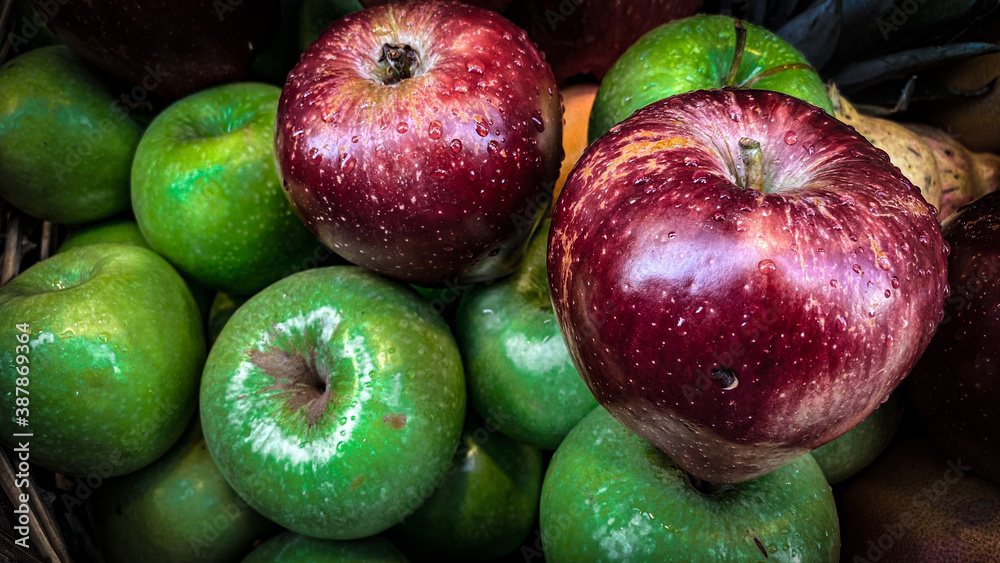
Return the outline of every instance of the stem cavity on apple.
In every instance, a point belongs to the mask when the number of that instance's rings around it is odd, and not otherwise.
[[[420,66],[420,60],[419,53],[408,44],[395,44],[387,43],[382,46],[381,56],[378,61],[383,73],[381,80],[384,85],[395,85],[405,79],[412,78]]]
[[[804,63],[789,63],[781,64],[759,72],[749,77],[741,83],[737,84],[736,79],[743,60],[746,47],[747,31],[741,20],[737,18],[734,22],[736,41],[733,58],[726,78],[725,85],[743,88],[752,88],[761,80],[779,73],[792,70],[806,70],[816,72],[813,67]]]

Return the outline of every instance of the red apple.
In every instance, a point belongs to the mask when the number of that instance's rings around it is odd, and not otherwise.
[[[460,0],[464,3],[492,10],[499,12],[505,9],[511,0]],[[400,1],[402,0],[360,0],[361,5],[366,8]]]
[[[488,280],[514,271],[551,194],[562,156],[560,99],[550,68],[524,32],[495,12],[455,2],[431,1],[373,7],[337,20],[310,46],[289,76],[279,104],[275,146],[283,186],[300,215],[320,241],[351,262],[393,277],[423,286]]]
[[[664,23],[695,14],[702,5],[702,0],[646,0],[639,2],[632,0],[513,0],[508,13],[513,21],[527,30],[530,36],[544,53],[558,80],[562,81],[576,74],[591,73],[599,80],[626,50],[645,33]]]
[[[126,103],[141,102],[151,93],[168,98],[177,98],[213,85],[239,80],[245,77],[255,56],[275,38],[279,17],[279,0],[183,0],[172,2],[138,2],[126,0],[106,0],[95,2],[80,0],[32,0],[36,9],[47,17],[46,24],[72,50],[95,65],[135,86],[123,99]]]
[[[1000,325],[1000,192],[992,192],[962,208],[943,222],[942,231],[952,250],[949,259],[949,278],[951,293],[946,299],[945,316],[926,352],[907,381],[907,391],[915,408],[937,445],[950,457],[959,457],[971,467],[971,471],[1000,484],[1000,349],[997,344]]]
[[[926,347],[940,318],[946,285],[946,248],[931,206],[878,148],[819,108],[780,92],[725,89],[684,93],[646,106],[591,145],[571,174],[554,210],[548,261],[549,281],[558,318],[576,365],[598,401],[628,427],[662,449],[695,477],[715,483],[741,482],[760,476],[846,432],[886,400]]]

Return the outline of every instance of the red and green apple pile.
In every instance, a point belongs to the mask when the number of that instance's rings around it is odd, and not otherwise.
[[[546,2],[187,0],[169,6],[68,1],[34,4],[61,43],[17,55],[0,67],[0,195],[29,218],[70,225],[56,255],[37,261],[0,289],[0,442],[15,449],[19,433],[29,432],[32,468],[97,483],[85,504],[106,562],[549,561],[986,561],[1000,553],[1000,441],[996,337],[1000,332],[1000,208],[985,154],[967,158],[978,179],[959,181],[955,142],[941,133],[862,116],[821,79],[804,55],[769,30],[719,14],[696,14],[702,2]],[[553,190],[564,156],[563,122],[589,119],[588,146],[553,202]],[[589,81],[600,83],[589,115],[563,115],[560,88]],[[940,224],[937,212],[974,200]]]

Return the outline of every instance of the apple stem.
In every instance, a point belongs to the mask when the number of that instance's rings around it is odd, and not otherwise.
[[[750,78],[740,86],[747,88],[752,88],[758,81],[778,73],[793,70],[803,70],[816,71],[813,67],[805,63],[788,63],[779,65],[763,71]]]
[[[740,19],[735,19],[734,23],[736,34],[736,44],[733,57],[729,71],[725,81],[726,86],[733,86],[744,56],[747,34],[746,29]]]
[[[763,192],[763,180],[762,153],[759,142],[750,138],[745,137],[740,139],[739,144],[741,159],[744,165],[744,174],[742,185],[743,189],[753,189],[759,192]]]
[[[382,67],[384,76],[382,82],[387,85],[395,85],[405,79],[412,77],[414,71],[419,65],[419,56],[416,50],[408,45],[393,44],[385,43],[382,48],[382,52],[379,61]]]
[[[725,489],[725,485],[720,485],[703,480],[685,471],[683,472],[687,480],[692,487],[701,493],[707,495],[713,495]]]

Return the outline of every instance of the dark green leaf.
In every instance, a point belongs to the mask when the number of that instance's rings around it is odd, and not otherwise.
[[[804,11],[779,29],[776,33],[802,52],[814,67],[820,69],[827,63],[836,48],[841,30],[841,8],[842,0],[817,0]]]
[[[852,92],[887,79],[906,75],[952,61],[959,60],[990,53],[1000,52],[1000,46],[987,43],[963,43],[959,44],[913,49],[847,65],[834,75],[833,79],[843,92]]]

